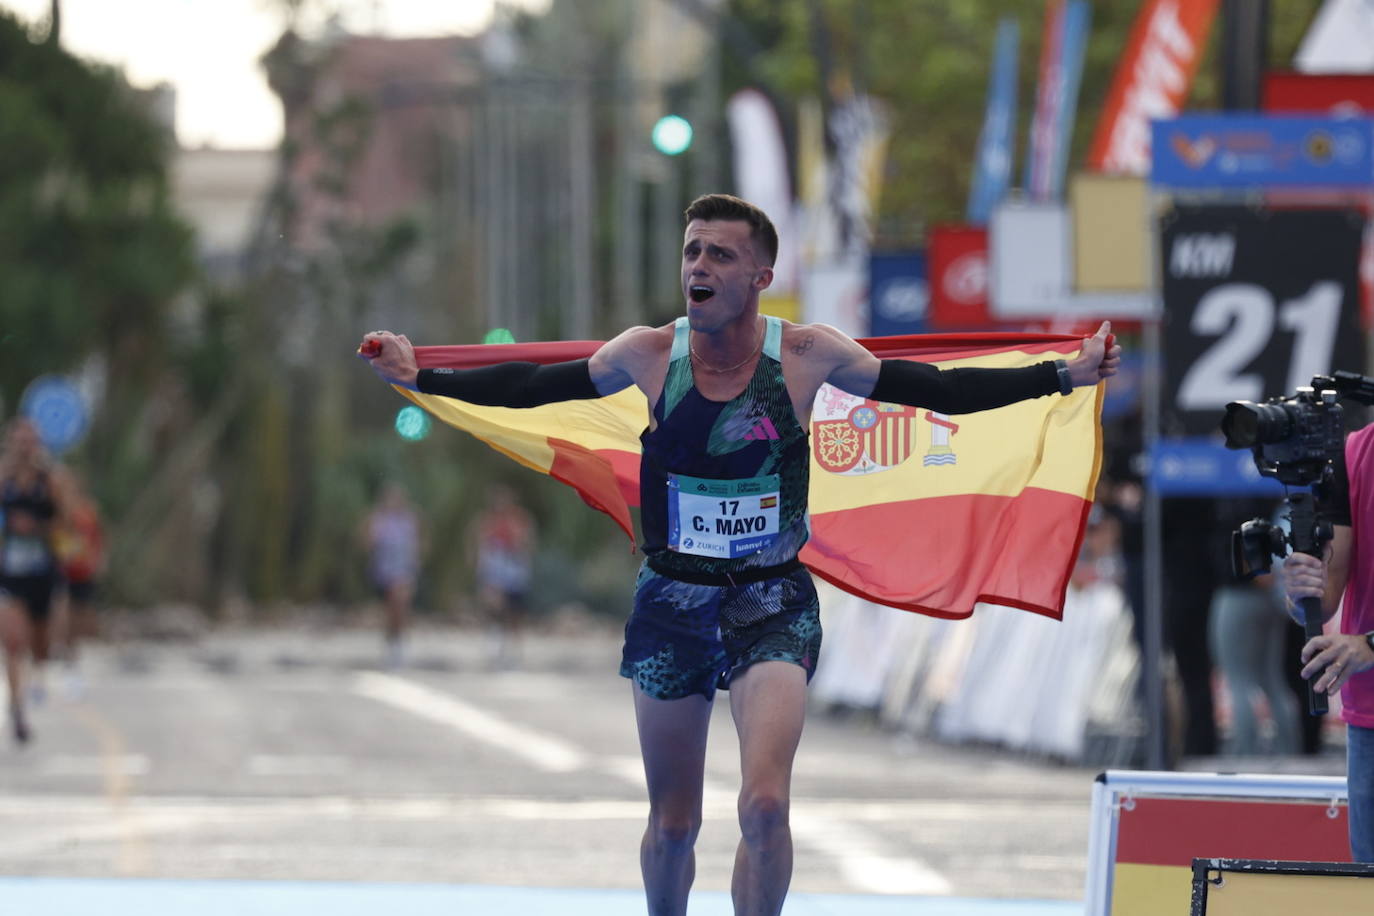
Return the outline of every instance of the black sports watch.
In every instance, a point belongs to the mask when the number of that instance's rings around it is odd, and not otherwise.
[[[1073,384],[1070,372],[1064,359],[1055,359],[1054,364],[1056,369],[1060,393],[1065,396],[1071,394],[1073,389]]]

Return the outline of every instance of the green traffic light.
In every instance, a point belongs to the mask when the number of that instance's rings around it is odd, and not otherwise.
[[[482,344],[509,344],[515,342],[515,338],[511,331],[506,328],[498,327],[490,330],[483,336]]]
[[[687,120],[677,115],[666,115],[658,120],[653,127],[651,138],[655,148],[666,155],[678,155],[684,152],[690,147],[693,137],[693,128]]]
[[[408,441],[421,441],[429,434],[431,423],[429,416],[425,411],[415,405],[410,405],[401,408],[396,415],[395,428],[398,435]]]

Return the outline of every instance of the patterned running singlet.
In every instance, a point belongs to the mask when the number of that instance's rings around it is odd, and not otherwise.
[[[640,475],[643,551],[666,575],[672,572],[722,574],[783,563],[794,559],[810,534],[807,502],[809,467],[807,432],[799,423],[783,378],[780,352],[782,331],[780,319],[767,315],[764,345],[752,378],[742,393],[728,402],[709,401],[695,388],[690,355],[688,319],[679,317],[663,391],[653,410],[657,426],[643,433]]]

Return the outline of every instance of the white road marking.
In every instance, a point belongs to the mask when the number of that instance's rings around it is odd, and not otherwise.
[[[120,819],[110,820],[111,805],[82,796],[0,796],[0,818],[48,824],[38,831],[10,832],[0,838],[0,860],[18,860],[165,834],[192,833],[211,827],[245,830],[255,835],[264,822],[350,823],[365,822],[521,821],[540,822],[642,821],[646,813],[644,801],[606,798],[563,801],[526,797],[414,798],[331,796],[311,798],[139,797],[126,799],[119,807]],[[827,799],[795,799],[791,820],[795,842],[833,860],[842,877],[857,891],[878,894],[951,895],[950,881],[914,856],[893,856],[886,845],[860,824],[866,818],[883,823],[878,803]],[[1058,871],[1084,867],[1081,858],[1026,854],[1013,857],[1018,869]],[[733,793],[708,782],[704,806],[707,819],[725,821],[735,816]],[[923,810],[951,807],[947,803],[892,800],[891,807],[908,818],[919,819]],[[72,823],[53,825],[66,818]]]
[[[855,889],[866,893],[893,894],[950,895],[953,886],[944,876],[914,856],[893,857],[885,848],[885,844],[873,834],[850,821],[809,813],[805,807],[794,804],[790,819],[795,840],[835,860],[840,871]]]
[[[570,743],[523,726],[515,725],[443,692],[394,676],[367,671],[354,677],[351,690],[356,693],[445,725],[521,758],[546,771],[558,773],[584,769],[588,764],[588,755]]]
[[[507,722],[441,692],[398,677],[367,672],[356,677],[354,691],[442,723],[526,759],[549,771],[562,772],[593,766],[639,789],[645,785],[642,766],[622,757],[596,761],[576,746]],[[953,888],[943,876],[914,856],[893,856],[882,839],[854,823],[850,817],[799,815],[796,802],[792,814],[793,840],[829,857],[855,888],[868,893],[905,894],[951,894]],[[706,804],[713,808],[728,804],[733,814],[735,791],[725,784],[708,778],[704,786]]]
[[[246,764],[247,771],[252,775],[268,777],[334,775],[349,772],[350,763],[347,757],[336,755],[295,756],[275,755],[254,755],[249,758]]]
[[[124,776],[140,776],[148,774],[151,770],[151,760],[143,754],[97,755],[88,756],[59,754],[44,758],[37,767],[44,775],[65,776],[73,775],[88,776],[99,776],[113,774]]]

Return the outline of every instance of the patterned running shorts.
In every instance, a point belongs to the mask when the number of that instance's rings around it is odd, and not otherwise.
[[[809,572],[803,567],[785,576],[736,587],[692,584],[661,576],[644,565],[638,574],[633,611],[627,623],[620,674],[635,681],[647,696],[667,700],[699,694],[710,700],[717,689],[728,689],[730,680],[750,665],[765,661],[785,661],[804,668],[808,682],[814,673],[822,638],[817,594]]]

